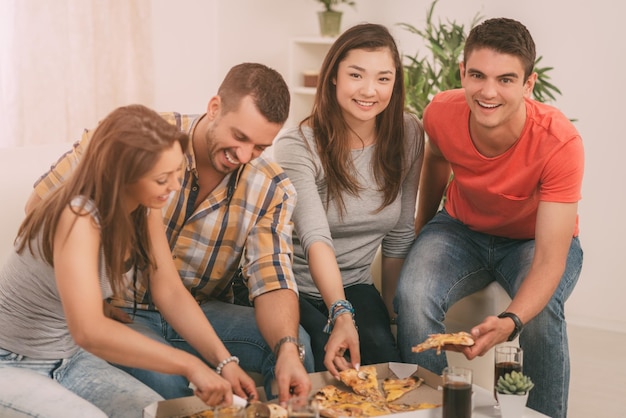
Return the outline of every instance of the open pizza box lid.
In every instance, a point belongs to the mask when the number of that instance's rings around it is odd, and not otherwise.
[[[394,378],[402,378],[415,375],[424,379],[424,383],[418,388],[406,394],[396,402],[410,404],[424,402],[442,404],[441,377],[425,369],[412,364],[396,363],[382,363],[375,365],[379,381],[389,377]],[[156,402],[144,408],[143,418],[174,418],[193,414],[207,409],[206,405],[198,398],[193,396],[164,401]],[[311,373],[312,393],[327,385],[333,384],[342,389],[349,390],[345,385],[336,379],[328,372]],[[427,409],[393,414],[394,418],[408,417],[437,418],[441,417],[441,408]],[[258,387],[260,400],[266,401],[267,397],[262,387]]]

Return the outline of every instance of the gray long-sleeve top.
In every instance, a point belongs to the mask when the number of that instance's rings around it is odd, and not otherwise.
[[[293,216],[294,226],[294,260],[293,267],[299,291],[309,297],[322,298],[312,279],[307,262],[308,250],[313,242],[322,241],[333,248],[342,277],[344,287],[356,284],[372,284],[372,278],[370,269],[378,248],[382,244],[382,255],[404,259],[414,239],[414,221],[417,192],[424,151],[424,137],[420,122],[412,115],[404,114],[406,162],[400,193],[392,204],[377,212],[382,203],[384,194],[378,190],[372,169],[372,158],[377,149],[375,144],[352,152],[353,163],[358,173],[357,177],[363,189],[357,197],[344,193],[345,212],[342,219],[335,203],[331,201],[327,213],[324,207],[327,192],[325,177],[313,138],[313,130],[307,127],[302,128],[302,135],[297,127],[286,130],[274,144],[274,154],[277,161],[283,168],[296,188],[297,202]]]

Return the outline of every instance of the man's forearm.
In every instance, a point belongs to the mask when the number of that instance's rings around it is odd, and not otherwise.
[[[288,289],[281,289],[262,294],[254,299],[255,310],[255,314],[258,326],[261,333],[272,350],[280,339],[287,336],[298,337],[299,319],[299,307],[297,294],[293,291]]]

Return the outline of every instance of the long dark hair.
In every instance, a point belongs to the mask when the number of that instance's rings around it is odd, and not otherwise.
[[[376,132],[375,157],[373,163],[373,171],[379,190],[383,191],[384,197],[380,210],[392,203],[396,198],[400,190],[404,168],[404,124],[403,115],[405,98],[403,65],[395,40],[386,27],[378,24],[363,23],[350,28],[340,35],[330,48],[322,64],[317,90],[311,115],[300,123],[300,127],[307,123],[312,127],[317,149],[326,177],[328,191],[326,205],[332,200],[336,200],[341,215],[345,207],[341,193],[345,192],[357,196],[361,187],[354,175],[354,167],[350,155],[351,151],[348,141],[350,131],[343,117],[336,95],[336,87],[333,82],[337,76],[339,64],[351,50],[358,49],[370,50],[388,49],[393,57],[396,73],[391,99],[387,108],[376,117]]]
[[[119,292],[124,286],[123,275],[127,270],[127,261],[132,262],[136,267],[149,273],[156,264],[151,255],[147,229],[147,209],[141,205],[130,214],[126,208],[123,194],[127,186],[139,180],[156,164],[162,152],[172,147],[175,142],[179,143],[183,151],[187,148],[189,140],[187,135],[168,123],[157,113],[140,104],[117,108],[100,122],[93,134],[80,161],[69,178],[49,195],[25,218],[18,231],[18,252],[22,252],[27,246],[33,254],[32,241],[42,229],[39,249],[45,261],[53,267],[54,239],[62,212],[68,207],[78,216],[85,216],[84,207],[75,208],[69,204],[77,196],[87,197],[94,202],[99,215],[104,263],[114,291]]]

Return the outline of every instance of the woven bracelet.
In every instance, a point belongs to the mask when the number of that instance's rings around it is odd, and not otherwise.
[[[354,323],[354,309],[351,303],[347,300],[338,300],[332,304],[329,310],[329,314],[327,322],[323,329],[324,332],[330,334],[334,326],[335,321],[338,316],[348,313],[352,314],[353,321]]]

